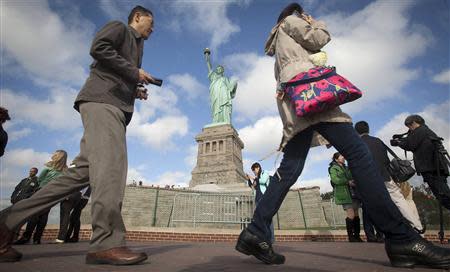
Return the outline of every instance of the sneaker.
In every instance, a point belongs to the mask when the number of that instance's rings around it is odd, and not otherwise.
[[[241,233],[238,239],[235,249],[240,252],[246,255],[253,255],[253,256],[267,264],[282,264],[285,262],[285,258],[283,255],[275,253],[273,250],[272,245],[260,239],[255,235],[246,229],[244,229]]]
[[[55,243],[60,244],[64,243],[64,240],[56,239],[55,238]]]
[[[401,243],[394,243],[386,240],[385,249],[393,267],[412,268],[417,265],[433,268],[446,269],[450,269],[450,248],[439,247],[428,241],[423,238],[419,238],[411,242]]]

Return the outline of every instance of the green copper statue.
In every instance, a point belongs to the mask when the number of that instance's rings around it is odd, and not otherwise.
[[[206,59],[208,70],[208,77],[210,81],[210,97],[212,118],[213,120],[212,124],[207,126],[211,126],[223,124],[231,124],[232,106],[232,100],[235,96],[237,87],[237,81],[230,81],[230,79],[224,76],[224,70],[223,66],[219,65],[213,71],[210,62],[210,56],[211,52],[207,47],[204,52]]]

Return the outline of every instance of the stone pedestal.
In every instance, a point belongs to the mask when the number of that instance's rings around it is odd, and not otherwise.
[[[233,126],[229,124],[223,125],[211,126],[203,128],[201,133],[195,137],[198,144],[197,164],[192,172],[192,178],[189,187],[193,187],[204,184],[213,184],[222,185],[227,184],[245,185],[245,175],[243,171],[242,152],[244,145]]]

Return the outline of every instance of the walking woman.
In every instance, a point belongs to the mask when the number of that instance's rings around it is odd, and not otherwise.
[[[62,174],[62,173],[67,167],[67,155],[66,151],[62,150],[56,150],[52,156],[50,161],[45,164],[46,167],[44,168],[38,178],[39,190],[42,188],[54,179]],[[42,213],[28,221],[26,230],[23,234],[21,239],[17,240],[15,244],[23,244],[28,243],[33,233],[34,228],[35,229],[33,237],[33,244],[40,244],[42,235],[47,223],[50,210],[50,208]]]
[[[255,209],[251,224],[240,233],[235,249],[244,254],[253,256],[268,264],[281,264],[285,262],[285,256],[274,252],[270,239],[270,222],[280,207],[289,189],[298,179],[302,171],[310,147],[330,143],[349,161],[349,168],[355,180],[364,205],[367,207],[374,222],[386,235],[386,251],[392,265],[399,267],[412,267],[417,264],[433,267],[450,268],[450,249],[438,247],[422,238],[409,224],[405,223],[399,211],[390,198],[378,169],[368,149],[354,129],[351,123],[351,118],[337,107],[306,117],[298,117],[290,100],[283,90],[282,83],[286,83],[299,74],[315,67],[311,55],[318,53],[331,39],[325,24],[306,14],[298,3],[294,3],[287,6],[280,14],[277,23],[271,32],[265,48],[266,54],[275,57],[275,75],[278,85],[277,91],[278,95],[277,104],[283,124],[283,135],[280,147],[284,155],[279,167],[271,179],[266,192]]]
[[[341,205],[347,214],[346,221],[346,225],[349,242],[363,242],[360,236],[360,219],[358,213],[360,206],[360,200],[356,198],[356,188],[351,173],[345,164],[345,158],[337,151],[333,156],[333,157],[328,170],[332,184],[333,184],[334,200],[337,205]]]

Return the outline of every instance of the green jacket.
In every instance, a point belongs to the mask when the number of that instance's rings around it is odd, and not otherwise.
[[[332,184],[334,185],[334,195],[335,203],[339,205],[348,204],[352,204],[352,199],[349,187],[348,182],[353,179],[351,173],[347,167],[341,166],[333,161],[330,165],[329,172]]]
[[[38,178],[39,188],[41,188],[54,179],[62,174],[62,171],[59,171],[52,168],[44,168]]]

